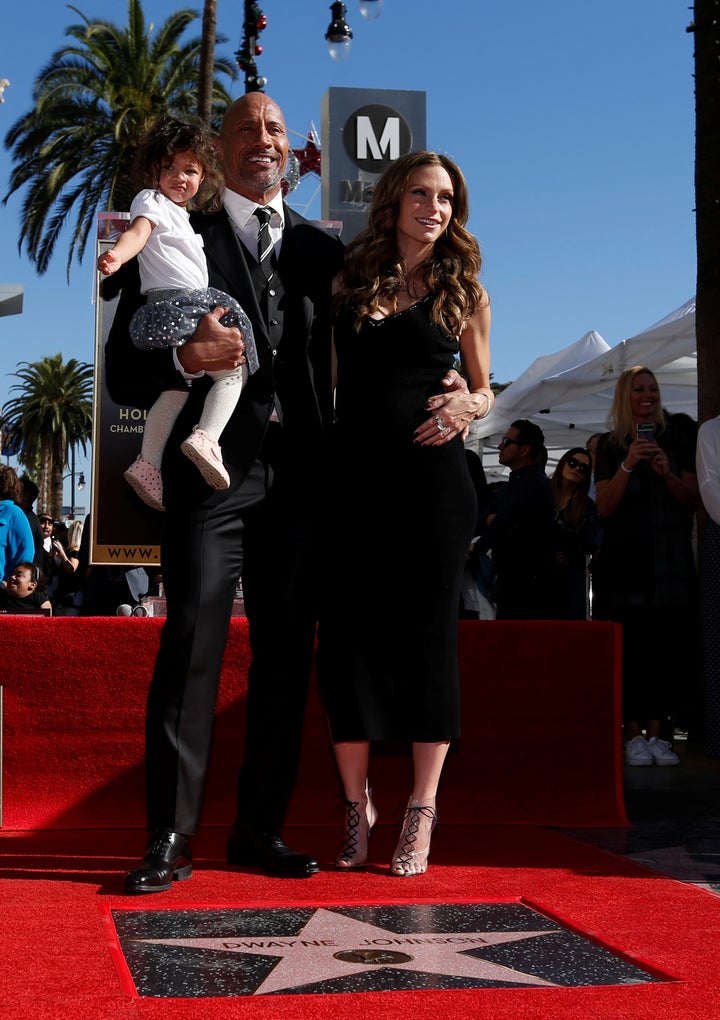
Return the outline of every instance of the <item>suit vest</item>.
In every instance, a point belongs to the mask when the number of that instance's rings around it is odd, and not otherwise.
[[[277,351],[282,337],[284,313],[282,307],[284,294],[284,290],[281,279],[276,269],[270,280],[267,279],[256,258],[252,256],[247,247],[243,244],[246,255],[246,261],[266,326],[273,360],[277,357]],[[282,411],[275,387],[275,409],[281,423],[282,421]]]

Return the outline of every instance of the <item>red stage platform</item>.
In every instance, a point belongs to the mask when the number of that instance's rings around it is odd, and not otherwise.
[[[449,758],[438,804],[443,824],[513,824],[570,827],[627,825],[623,802],[620,718],[620,628],[608,622],[556,622],[463,621],[459,622],[464,736]],[[8,616],[0,618],[3,659],[4,713],[3,828],[7,831],[45,829],[144,828],[143,777],[143,732],[145,699],[163,620],[150,618],[52,618]],[[203,819],[204,826],[229,826],[233,816],[235,784],[243,747],[245,691],[249,651],[245,618],[232,619],[217,710],[215,741]],[[314,687],[308,708],[303,759],[288,824],[341,824],[339,793],[323,714]],[[371,780],[382,820],[395,825],[405,805],[409,787],[409,759],[402,749],[384,747],[373,757]]]

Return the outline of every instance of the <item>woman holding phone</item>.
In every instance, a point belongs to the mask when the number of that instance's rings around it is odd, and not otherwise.
[[[687,658],[697,646],[697,580],[691,541],[694,513],[699,499],[693,433],[684,426],[677,427],[663,409],[657,377],[645,366],[626,368],[617,381],[609,422],[611,430],[598,440],[595,472],[597,508],[602,521],[602,543],[593,569],[594,617],[619,622],[623,629],[623,717],[626,763],[633,766],[678,765],[680,760],[665,737],[673,735],[671,720],[678,707],[678,692],[693,672]]]

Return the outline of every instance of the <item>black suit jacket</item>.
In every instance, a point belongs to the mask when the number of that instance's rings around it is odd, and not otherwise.
[[[176,502],[211,505],[222,501],[243,479],[259,454],[276,393],[283,411],[283,431],[296,456],[298,470],[314,461],[324,432],[332,419],[332,407],[329,310],[332,280],[342,266],[343,247],[340,241],[285,206],[285,225],[277,270],[283,289],[283,331],[275,353],[271,349],[265,324],[242,246],[225,211],[210,215],[195,214],[192,220],[195,230],[203,236],[211,286],[235,296],[252,322],[260,366],[248,381],[221,441],[225,465],[231,477],[231,490],[209,492],[195,468],[180,452],[179,445],[199,419],[204,398],[212,381],[204,378],[191,384],[188,401],[176,424],[163,460],[166,504],[170,509]],[[171,351],[140,351],[129,340],[128,325],[134,311],[143,303],[135,259],[116,275],[123,289],[105,350],[106,385],[113,400],[122,405],[149,407],[164,388],[187,389],[187,383],[175,368]]]

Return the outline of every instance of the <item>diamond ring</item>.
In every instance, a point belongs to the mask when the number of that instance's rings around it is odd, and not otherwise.
[[[441,420],[439,416],[435,416],[436,425],[439,431],[445,431],[449,426],[444,425]]]

